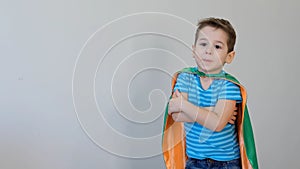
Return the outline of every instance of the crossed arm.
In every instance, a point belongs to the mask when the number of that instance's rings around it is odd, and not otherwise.
[[[174,121],[181,122],[196,122],[209,129],[215,131],[221,131],[225,127],[228,122],[233,124],[236,119],[236,101],[232,100],[218,100],[215,107],[207,107],[205,108],[196,106],[187,100],[187,93],[180,93],[177,89],[173,95],[172,99],[169,102],[169,106],[168,113],[173,117]]]

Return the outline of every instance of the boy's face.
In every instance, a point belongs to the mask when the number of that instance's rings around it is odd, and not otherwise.
[[[207,27],[202,28],[199,32],[198,38],[196,42],[193,46],[193,57],[194,57],[197,64],[199,70],[209,74],[215,74],[220,73],[220,72],[223,68],[224,64],[226,63],[230,64],[233,59],[235,54],[234,50],[228,53],[227,38],[228,38],[227,34],[221,29],[217,29],[210,26],[205,26]]]

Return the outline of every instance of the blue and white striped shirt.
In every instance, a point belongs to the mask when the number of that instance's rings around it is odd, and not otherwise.
[[[227,161],[239,158],[240,154],[236,130],[234,125],[228,123],[223,130],[219,132],[215,132],[211,130],[204,127],[197,122],[193,123],[184,122],[186,137],[186,151],[189,158],[203,159],[208,158],[220,161]],[[229,81],[222,79],[215,79],[207,90],[204,90],[201,85],[199,76],[194,74],[184,73],[180,73],[178,76],[177,81],[174,88],[174,91],[178,89],[181,92],[188,93],[188,101],[199,107],[215,107],[217,101],[222,99],[229,100],[236,100],[239,104],[242,100],[239,87],[233,83]],[[222,73],[226,73],[223,70]]]

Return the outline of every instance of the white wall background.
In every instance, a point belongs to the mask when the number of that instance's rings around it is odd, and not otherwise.
[[[300,132],[298,127],[299,115],[298,105],[300,92],[298,85],[298,78],[300,26],[299,18],[300,2],[295,0],[243,1],[232,0],[224,1],[157,1],[120,0],[94,1],[49,0],[41,1],[33,0],[23,1],[19,0],[5,1],[1,0],[0,5],[0,161],[0,169],[46,169],[50,168],[63,169],[106,168],[111,169],[164,168],[163,160],[160,154],[153,156],[159,149],[159,142],[151,142],[141,150],[144,154],[139,154],[136,149],[143,144],[131,142],[120,144],[120,140],[108,134],[112,131],[104,129],[105,123],[100,117],[93,101],[93,79],[95,75],[95,90],[96,102],[101,109],[103,117],[115,131],[132,138],[149,138],[161,134],[162,120],[162,113],[165,102],[164,94],[169,95],[170,74],[184,66],[193,64],[188,48],[175,39],[154,34],[150,34],[128,38],[118,45],[97,65],[102,58],[101,52],[107,50],[104,45],[112,43],[130,31],[134,32],[155,30],[160,33],[175,35],[189,45],[192,44],[194,33],[188,23],[165,14],[154,14],[117,22],[121,27],[111,24],[111,29],[96,35],[79,58],[79,53],[90,36],[101,27],[115,19],[134,13],[145,12],[160,12],[177,16],[195,24],[199,18],[211,16],[223,17],[229,19],[236,29],[238,36],[236,48],[237,56],[235,61],[225,69],[237,76],[249,91],[248,99],[255,135],[260,168],[267,169],[300,168],[298,157],[300,138]],[[128,55],[145,48],[156,48],[156,50],[141,51],[122,61]],[[136,156],[149,156],[137,159],[122,156]],[[74,95],[77,114],[74,112],[73,97]],[[111,83],[114,70],[116,79]],[[144,114],[132,109],[133,107],[142,112],[149,111]],[[71,80],[75,71],[74,84]],[[75,92],[71,93],[73,83]],[[166,51],[174,53],[178,58]],[[118,100],[112,101],[111,96]],[[125,113],[124,118],[119,112]],[[133,106],[128,106],[130,100]],[[149,68],[141,71],[143,67]],[[80,126],[77,115],[81,121]],[[74,72],[76,62],[77,66]]]

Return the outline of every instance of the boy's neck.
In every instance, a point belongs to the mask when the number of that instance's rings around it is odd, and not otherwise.
[[[215,78],[207,77],[200,77],[200,82],[203,89],[206,90],[209,88],[212,83],[214,79]]]
[[[207,75],[213,75],[222,74],[224,72],[222,68],[219,72],[209,72],[202,70],[199,68],[198,67],[198,71],[205,73]]]

